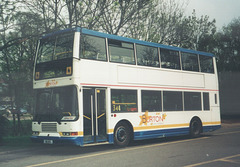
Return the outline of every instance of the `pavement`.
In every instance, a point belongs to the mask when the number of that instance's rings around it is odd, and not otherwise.
[[[240,125],[240,116],[222,116],[221,122],[222,126],[223,127],[233,125],[235,126]]]

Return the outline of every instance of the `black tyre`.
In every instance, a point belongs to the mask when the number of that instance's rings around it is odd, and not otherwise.
[[[129,126],[125,123],[119,123],[116,127],[114,133],[114,144],[118,146],[124,147],[128,145],[130,143],[131,139],[131,131]]]
[[[190,137],[195,138],[195,137],[199,137],[202,131],[202,125],[200,120],[198,119],[193,119],[190,124]]]

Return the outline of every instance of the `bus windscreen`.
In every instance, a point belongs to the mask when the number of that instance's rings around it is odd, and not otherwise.
[[[37,104],[34,116],[34,120],[39,122],[37,123],[39,123],[43,121],[56,121],[61,124],[61,121],[67,121],[76,120],[78,117],[78,111],[77,94],[77,90],[75,86],[67,86],[65,87],[52,88],[44,89],[40,89],[36,90],[36,104]]]

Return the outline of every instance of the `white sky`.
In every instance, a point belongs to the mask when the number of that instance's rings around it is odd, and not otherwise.
[[[196,11],[197,16],[199,17],[202,15],[208,15],[210,18],[210,20],[216,19],[216,25],[218,29],[221,29],[223,25],[224,26],[228,25],[232,20],[233,18],[237,18],[240,17],[240,0],[188,0],[189,2],[186,12],[187,15],[191,15],[191,14],[194,8]]]

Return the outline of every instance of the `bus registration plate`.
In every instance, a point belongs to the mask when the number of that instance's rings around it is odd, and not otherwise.
[[[53,140],[44,140],[44,142],[42,143],[47,144],[53,144]]]

